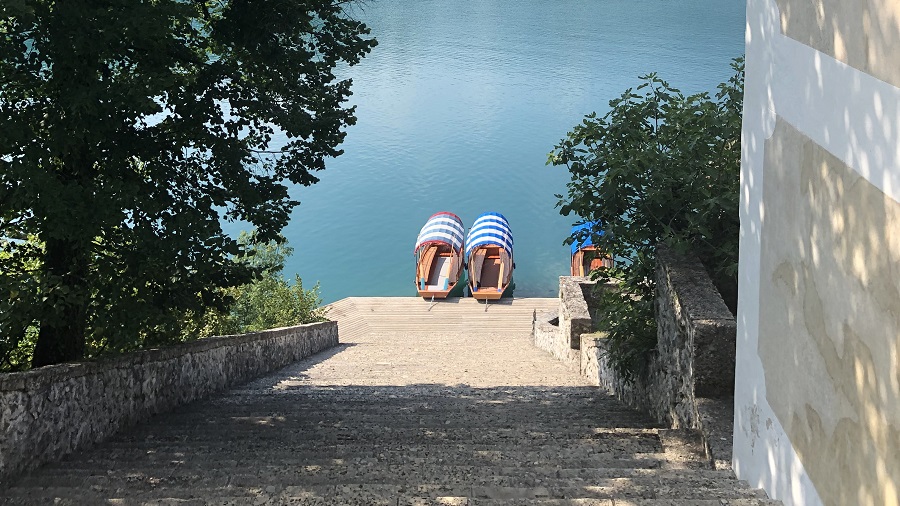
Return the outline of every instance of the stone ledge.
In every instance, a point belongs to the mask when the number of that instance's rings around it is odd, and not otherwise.
[[[676,312],[680,318],[689,318],[695,320],[726,320],[735,321],[701,262],[694,256],[684,256],[676,253],[667,247],[662,246],[657,249],[657,267],[664,270],[667,283],[677,296]]]
[[[730,468],[731,454],[732,398],[734,383],[736,324],[699,260],[679,256],[663,247],[658,252],[656,297],[658,332],[657,346],[649,362],[647,375],[632,382],[625,382],[611,367],[606,356],[608,344],[603,333],[583,333],[578,336],[579,370],[591,383],[599,385],[630,406],[643,410],[670,427],[697,430],[702,434],[708,461],[717,468]],[[582,318],[589,307],[584,289],[592,283],[588,278],[560,277],[560,340],[565,342],[568,332],[580,327],[564,325],[565,318]],[[565,298],[567,309],[563,308]]]
[[[579,359],[578,354],[578,350],[571,349],[569,339],[564,336],[560,326],[560,320],[558,311],[545,312],[537,313],[536,312],[532,335],[535,346],[551,354],[552,356],[565,363],[574,369],[578,368]]]
[[[665,247],[660,247],[657,252],[657,317],[659,321],[660,341],[684,340],[674,345],[690,348],[690,369],[694,394],[703,397],[727,397],[733,395],[734,381],[736,337],[736,322],[712,282],[700,261],[695,256],[682,256]]]
[[[579,350],[581,344],[580,335],[591,331],[592,321],[584,291],[584,284],[593,284],[589,278],[583,277],[560,276],[559,281],[560,288],[559,293],[560,306],[559,315],[560,328],[563,339],[567,339],[571,350]]]
[[[182,404],[206,397],[225,388],[242,383],[338,344],[337,322],[324,322],[234,336],[214,337],[157,349],[146,350],[94,361],[54,365],[20,373],[0,374],[0,484],[23,472],[103,440],[124,427]]]

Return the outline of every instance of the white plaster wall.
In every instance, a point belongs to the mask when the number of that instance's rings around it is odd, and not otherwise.
[[[765,140],[772,136],[777,115],[834,155],[894,200],[900,201],[900,89],[877,79],[783,35],[781,31],[780,16],[775,0],[747,0],[745,108],[742,138],[740,280],[738,319],[733,466],[738,477],[767,490],[770,496],[782,500],[787,505],[817,505],[822,503],[799,458],[766,398],[765,376],[759,350],[761,229],[766,219],[766,208],[762,196]]]

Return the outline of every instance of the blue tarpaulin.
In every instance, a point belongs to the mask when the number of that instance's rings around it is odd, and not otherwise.
[[[596,235],[603,236],[604,234],[603,230],[599,228],[599,222],[587,222],[573,226],[570,233],[573,235],[580,231],[584,231],[587,235],[584,240],[580,242],[576,241],[571,244],[571,252],[573,255],[581,248],[594,245],[591,238],[591,231],[593,230]]]

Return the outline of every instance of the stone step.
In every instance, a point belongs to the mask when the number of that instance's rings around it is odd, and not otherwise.
[[[179,452],[165,453],[154,451],[136,452],[132,449],[85,455],[55,464],[49,467],[59,469],[142,469],[180,464],[224,468],[237,468],[249,466],[308,466],[361,465],[371,463],[383,465],[444,465],[518,467],[522,468],[541,467],[619,469],[623,468],[652,469],[661,467],[667,460],[666,453],[602,453],[580,450],[569,451],[552,446],[541,449],[519,450],[506,448],[497,449],[459,445],[452,449],[428,447],[410,447],[388,448],[373,446],[362,448],[355,446],[332,446],[297,451],[287,448],[275,448],[255,450],[245,450],[239,447],[225,451],[217,449],[215,453],[191,449]]]
[[[396,417],[354,417],[299,420],[277,415],[234,417],[226,422],[217,423],[202,421],[192,425],[184,424],[144,427],[114,437],[115,440],[169,439],[190,439],[195,437],[212,438],[220,434],[257,433],[261,435],[282,433],[283,434],[325,431],[353,431],[358,433],[389,434],[401,435],[421,431],[451,433],[469,431],[473,434],[519,435],[557,439],[602,439],[607,433],[613,437],[632,437],[627,432],[657,435],[657,428],[625,425],[613,427],[586,420],[579,422],[558,422],[554,421],[518,423],[513,420],[496,419],[470,420],[461,417],[447,416],[410,417],[401,420]]]
[[[385,500],[394,504],[403,496],[428,497],[434,498],[447,496],[494,500],[563,499],[583,498],[588,499],[714,499],[765,498],[760,491],[750,489],[735,481],[717,480],[713,485],[687,479],[672,484],[646,483],[628,479],[602,480],[595,484],[573,485],[553,482],[538,486],[505,486],[501,484],[431,483],[390,484],[386,483],[345,483],[321,485],[258,482],[243,484],[206,478],[196,481],[185,481],[170,479],[145,482],[137,481],[120,487],[97,485],[90,486],[89,492],[100,498],[126,497],[139,500],[162,499],[186,500],[224,495],[231,497],[257,498],[264,496],[273,500],[280,496],[320,498],[331,504],[383,504]],[[88,494],[84,489],[53,486],[40,489],[13,488],[7,491],[6,497],[29,499],[38,496],[48,499],[71,497],[76,494]]]
[[[607,487],[637,485],[642,486],[664,485],[673,487],[685,485],[713,488],[725,483],[734,484],[739,483],[729,474],[672,473],[667,470],[656,474],[640,474],[621,469],[571,469],[564,473],[547,468],[540,471],[528,468],[496,468],[473,466],[384,466],[377,462],[366,466],[353,466],[322,468],[315,466],[296,467],[282,466],[264,466],[250,470],[246,468],[217,468],[177,465],[163,467],[110,471],[102,474],[92,470],[70,470],[44,473],[40,479],[27,478],[17,485],[17,489],[33,488],[38,489],[48,486],[77,488],[94,487],[105,490],[132,489],[149,486],[178,486],[186,483],[193,487],[219,487],[232,486],[248,488],[272,485],[324,485],[353,483],[406,484],[437,482],[447,485],[476,485],[510,487],[528,487],[547,486],[558,487],[591,485]]]
[[[352,430],[359,433],[398,433],[422,430],[443,432],[470,431],[475,434],[490,433],[504,434],[514,432],[527,435],[532,433],[535,437],[561,439],[600,439],[605,434],[612,434],[616,437],[628,437],[625,432],[613,432],[614,428],[635,431],[642,431],[646,434],[657,434],[654,427],[629,426],[624,424],[614,427],[588,420],[576,421],[530,421],[526,423],[516,423],[514,419],[485,418],[484,420],[469,420],[453,415],[435,416],[431,415],[403,417],[353,416],[299,420],[276,414],[272,415],[233,417],[230,421],[218,423],[203,421],[193,424],[171,424],[143,427],[115,437],[115,440],[131,440],[176,438],[189,439],[196,437],[212,438],[220,434],[255,432],[262,433],[296,433],[318,431],[343,431]]]
[[[414,401],[418,403],[449,402],[465,405],[490,400],[529,402],[540,401],[542,405],[565,403],[570,400],[579,400],[590,403],[600,403],[623,407],[614,398],[594,386],[584,385],[554,386],[530,385],[526,386],[518,385],[474,386],[463,383],[457,384],[417,384],[412,387],[381,384],[368,385],[352,384],[308,384],[302,377],[291,375],[296,372],[288,366],[278,378],[266,377],[236,386],[219,396],[224,402],[249,393],[258,399],[274,400],[293,398],[314,400],[331,400],[335,402],[364,403],[377,399],[385,403],[400,403]],[[216,404],[208,402],[203,404]]]
[[[411,387],[362,386],[337,384],[333,386],[304,384],[302,379],[283,378],[278,381],[248,383],[223,393],[219,398],[226,404],[249,393],[259,402],[308,402],[314,408],[316,403],[331,400],[338,404],[357,405],[374,405],[372,401],[378,401],[377,405],[404,405],[425,407],[435,403],[464,407],[476,405],[481,406],[489,405],[508,404],[513,407],[522,406],[550,407],[567,405],[574,401],[580,403],[572,407],[602,405],[619,409],[628,409],[605,392],[592,387],[578,386],[556,387],[507,387],[500,385],[492,387],[470,386],[465,384],[447,385],[415,385]],[[219,405],[219,402],[207,402],[203,404]],[[319,407],[328,407],[325,403]]]
[[[441,409],[415,410],[375,408],[357,411],[336,409],[320,410],[281,410],[266,406],[266,408],[243,412],[230,411],[193,413],[192,417],[173,417],[167,420],[165,427],[168,431],[211,425],[233,425],[240,421],[278,422],[282,424],[301,425],[313,425],[323,422],[343,421],[345,425],[352,423],[395,426],[443,425],[448,423],[458,427],[468,423],[473,427],[501,427],[505,426],[563,428],[656,428],[651,424],[647,424],[645,415],[627,411],[605,410],[599,413],[590,410],[580,413],[537,412],[528,409],[495,411],[486,409],[457,410]],[[158,424],[148,424],[135,432],[145,432],[156,428]]]
[[[576,398],[600,402],[606,402],[613,397],[586,383],[577,382],[557,385],[542,384],[538,382],[527,384],[503,383],[489,386],[465,383],[417,383],[413,389],[409,385],[377,383],[309,383],[303,376],[303,370],[297,368],[299,363],[282,369],[283,374],[276,377],[269,376],[255,379],[224,392],[224,397],[235,397],[250,392],[257,396],[285,396],[296,395],[310,398],[333,397],[339,401],[349,396],[363,401],[362,395],[386,400],[421,399],[429,398],[455,400],[461,402],[475,402],[484,398],[500,396],[509,399],[534,400],[538,398],[545,401],[562,400]],[[387,362],[371,362],[371,366],[387,367],[394,358],[389,358]],[[517,347],[527,346],[528,342],[524,340],[509,341]],[[380,348],[385,345],[379,342],[353,346],[376,346]],[[401,343],[398,348],[410,349],[409,343]],[[462,372],[478,373],[475,369],[471,371],[465,368]],[[445,351],[453,351],[453,347],[445,347]],[[329,381],[334,374],[329,372]],[[352,367],[360,367],[359,363]]]
[[[291,475],[294,479],[304,478],[317,479],[334,475],[374,476],[380,473],[390,476],[407,476],[418,474],[426,476],[466,476],[482,479],[489,477],[517,477],[525,479],[566,479],[580,482],[617,478],[668,480],[680,480],[688,478],[704,480],[734,480],[733,471],[706,469],[616,468],[564,468],[553,466],[496,466],[428,464],[387,464],[376,459],[364,459],[325,466],[317,465],[291,466],[279,465],[266,465],[255,468],[257,476]],[[93,484],[138,474],[135,468],[114,468],[103,470],[93,466],[83,468],[58,465],[45,467],[39,475],[26,476],[17,483],[18,487],[34,486],[38,487],[50,485],[73,487]],[[215,466],[215,471],[233,475],[245,473],[246,465],[235,461],[221,461],[213,463],[187,462],[167,462],[141,469],[144,474],[155,472],[174,474],[200,474]]]
[[[261,411],[279,412],[283,414],[302,414],[306,412],[329,411],[353,413],[358,412],[382,412],[388,414],[408,412],[422,412],[426,413],[443,412],[483,413],[544,415],[577,416],[592,415],[600,418],[606,413],[639,413],[607,399],[602,401],[577,397],[562,399],[550,399],[538,394],[530,399],[500,395],[485,396],[479,399],[469,398],[461,400],[445,398],[438,396],[424,398],[420,396],[390,400],[378,396],[361,393],[330,401],[325,396],[311,398],[305,395],[284,393],[259,395],[251,398],[249,391],[247,396],[224,396],[217,399],[214,404],[204,403],[181,409],[166,415],[176,419],[192,413],[200,417],[206,412],[227,416],[249,413],[257,414]],[[447,396],[458,395],[450,392]]]
[[[468,407],[431,405],[427,406],[411,406],[399,403],[386,406],[341,405],[337,406],[293,406],[289,405],[272,404],[243,406],[239,409],[198,409],[190,414],[173,414],[170,419],[175,424],[185,424],[191,417],[198,421],[205,421],[218,417],[220,421],[228,421],[230,417],[276,416],[289,417],[298,420],[331,419],[336,417],[345,418],[384,416],[400,420],[422,417],[465,417],[472,416],[474,421],[499,417],[516,420],[520,423],[545,423],[557,420],[561,425],[564,421],[583,422],[610,427],[607,423],[623,415],[641,421],[642,426],[655,427],[649,424],[645,415],[626,409],[598,406],[587,409],[571,409],[563,407],[544,409],[523,406],[503,408],[474,406]]]
[[[264,445],[270,441],[285,442],[292,445],[360,442],[367,444],[412,444],[463,443],[471,445],[511,444],[537,446],[557,443],[565,447],[580,445],[601,450],[608,448],[645,452],[660,448],[659,437],[655,431],[611,431],[600,428],[580,429],[550,429],[532,430],[525,428],[473,427],[407,428],[403,427],[350,425],[334,427],[324,424],[311,427],[276,427],[280,422],[270,422],[276,428],[269,430],[260,430],[259,421],[248,421],[246,425],[200,428],[184,432],[143,435],[139,433],[121,436],[107,446],[113,448],[126,446],[138,448],[149,445],[156,447],[199,447],[226,441],[242,441],[247,434],[252,434],[255,445]]]
[[[196,406],[189,412],[173,412],[165,418],[176,424],[183,423],[190,419],[205,420],[216,418],[227,421],[231,417],[264,416],[283,416],[298,419],[328,419],[336,417],[366,417],[380,415],[400,419],[413,418],[417,416],[473,416],[475,420],[498,417],[518,420],[521,424],[533,421],[545,422],[556,420],[585,421],[602,426],[622,416],[639,421],[644,426],[651,426],[645,415],[621,406],[573,401],[574,406],[565,406],[558,403],[540,406],[537,402],[518,405],[502,400],[485,400],[478,403],[461,403],[437,400],[432,402],[418,401],[385,403],[372,399],[365,402],[340,402],[330,403],[326,400],[307,402],[278,399],[278,402],[245,402],[231,406],[218,402],[216,407],[205,405]]]
[[[636,441],[566,440],[549,441],[539,444],[520,441],[501,441],[474,443],[436,440],[388,443],[350,440],[333,442],[311,439],[295,441],[283,438],[264,441],[225,440],[201,444],[190,442],[114,442],[105,444],[101,450],[69,457],[66,461],[99,462],[133,462],[151,459],[191,460],[197,458],[228,459],[237,457],[240,461],[252,458],[265,462],[317,462],[330,459],[373,458],[401,461],[405,458],[442,458],[454,461],[464,459],[488,462],[517,458],[526,463],[556,458],[561,464],[572,459],[605,461],[642,456],[654,456],[662,454],[659,444],[654,441]]]
[[[251,497],[219,495],[192,499],[134,499],[123,497],[110,497],[86,493],[64,498],[0,498],[0,504],[8,506],[43,506],[50,504],[61,506],[81,506],[93,504],[112,504],[124,506],[268,506],[282,505],[301,506],[363,505],[408,506],[781,506],[782,502],[760,498],[712,499],[668,499],[626,498],[605,499],[589,498],[559,499],[489,499],[452,496],[419,497],[411,495],[381,498],[367,498],[368,502],[359,502],[358,496],[342,496],[335,494],[328,498],[305,495],[299,492],[294,495],[289,491],[273,496],[263,493]]]

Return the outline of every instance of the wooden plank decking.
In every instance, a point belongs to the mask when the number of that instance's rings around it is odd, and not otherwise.
[[[534,311],[538,312],[555,309],[559,303],[557,298],[516,298],[490,302],[487,306],[471,298],[454,298],[433,302],[416,297],[349,297],[328,305],[328,317],[338,322],[340,338],[342,342],[354,341],[370,334],[388,333],[452,334],[507,336],[513,335],[527,336],[531,333]]]

